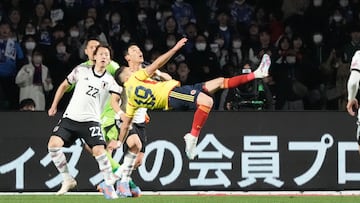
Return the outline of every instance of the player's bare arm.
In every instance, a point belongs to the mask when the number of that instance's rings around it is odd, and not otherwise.
[[[126,137],[127,137],[129,129],[130,129],[130,126],[132,122],[132,118],[131,118],[126,115],[125,115],[122,123],[120,129],[119,137],[118,138],[121,143],[124,143]]]
[[[148,74],[149,75],[153,75],[157,69],[161,68],[161,67],[167,63],[174,54],[184,46],[187,41],[187,38],[183,38],[179,40],[175,46],[165,53],[160,56],[150,65],[145,68],[145,69]]]
[[[70,85],[66,79],[60,84],[60,85],[57,90],[55,95],[51,106],[49,110],[48,111],[48,115],[50,116],[54,116],[57,112],[57,106],[64,94],[66,92]]]

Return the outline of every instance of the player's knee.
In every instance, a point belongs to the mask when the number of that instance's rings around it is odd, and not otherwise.
[[[200,93],[198,96],[197,103],[198,105],[202,105],[207,106],[207,107],[212,108],[214,102],[212,97],[209,96],[203,93]]]
[[[56,136],[51,136],[48,142],[48,148],[58,148],[63,146],[64,144],[63,140],[60,137]]]
[[[96,145],[98,146],[94,146],[92,149],[93,156],[96,156],[94,157],[104,154],[106,152],[105,149],[106,148],[102,145]]]

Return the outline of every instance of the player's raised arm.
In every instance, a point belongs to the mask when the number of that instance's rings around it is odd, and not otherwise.
[[[160,56],[150,65],[145,68],[145,69],[148,74],[149,75],[153,75],[157,69],[161,68],[164,64],[166,64],[171,57],[179,50],[184,46],[187,41],[187,38],[183,38],[179,40],[174,47],[173,47],[168,51]]]

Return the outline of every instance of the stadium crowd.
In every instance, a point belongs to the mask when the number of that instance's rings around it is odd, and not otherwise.
[[[184,36],[188,38],[186,46],[169,61],[161,70],[166,72],[183,84],[190,84],[209,80],[220,76],[229,77],[239,74],[246,74],[256,69],[264,52],[271,56],[270,76],[233,89],[221,91],[215,96],[215,110],[345,110],[347,99],[346,83],[350,73],[349,69],[351,57],[360,47],[360,0],[221,0],[43,0],[2,0],[0,6],[0,110],[17,110],[21,101],[30,98],[35,101],[36,110],[41,111],[48,109],[57,87],[75,66],[86,60],[84,45],[87,39],[97,37],[101,42],[111,45],[114,52],[114,60],[121,64],[126,64],[123,53],[130,43],[135,43],[141,46],[145,60],[150,63]],[[68,102],[64,98],[58,107],[61,111]]]

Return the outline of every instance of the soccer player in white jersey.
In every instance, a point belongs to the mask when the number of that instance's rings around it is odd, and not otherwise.
[[[111,61],[111,47],[104,45],[99,45],[94,52],[94,58],[95,62],[94,66],[90,68],[87,66],[80,65],[73,69],[73,70],[59,87],[56,93],[51,107],[48,111],[49,116],[54,116],[57,111],[57,106],[65,91],[71,84],[76,83],[73,95],[62,117],[54,129],[48,143],[48,149],[54,164],[63,177],[63,181],[61,189],[56,194],[63,194],[77,185],[76,180],[69,174],[66,157],[62,150],[62,147],[68,147],[72,145],[76,139],[80,138],[84,140],[87,145],[91,147],[93,155],[98,163],[100,170],[104,177],[107,194],[106,198],[113,199],[118,197],[113,186],[116,180],[113,177],[111,166],[105,150],[106,144],[103,137],[100,125],[100,115],[107,100],[110,94],[116,94],[120,95],[122,91],[121,87],[117,85],[114,79],[106,70],[106,65]]]
[[[356,115],[355,110],[357,110],[357,128],[356,137],[359,147],[359,154],[360,152],[360,113],[358,100],[356,98],[359,89],[360,75],[360,51],[356,51],[352,59],[350,69],[351,72],[348,81],[347,85],[348,93],[348,102],[346,107],[348,112],[351,116],[355,116]]]

